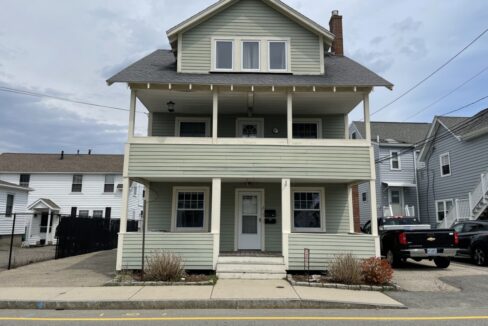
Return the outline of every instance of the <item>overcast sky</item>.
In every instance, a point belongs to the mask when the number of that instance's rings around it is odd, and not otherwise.
[[[53,0],[36,1],[18,0],[12,1],[0,0],[0,86],[22,89],[107,105],[127,108],[129,104],[129,91],[125,85],[106,86],[105,80],[127,65],[159,48],[169,48],[165,31],[174,25],[214,2],[213,0],[161,0],[109,1],[91,0],[75,1]],[[345,53],[395,84],[395,90],[376,89],[371,99],[372,111],[387,103],[430,73],[461,49],[488,27],[488,2],[484,0],[473,1],[455,0],[444,1],[340,0],[285,0],[288,4],[327,28],[331,10],[338,9],[344,17]],[[90,148],[96,153],[121,153],[127,136],[128,113],[53,100],[0,92],[0,152],[75,152],[79,149],[85,152]],[[432,102],[488,66],[488,33],[438,74],[409,95],[374,117],[375,120],[401,121]],[[416,117],[413,121],[431,121],[434,115],[444,113],[488,95],[488,70],[461,89]],[[488,106],[488,99],[455,114],[469,116]],[[142,131],[146,122],[144,115],[138,114],[138,130]],[[360,117],[358,109],[351,114],[353,119]]]

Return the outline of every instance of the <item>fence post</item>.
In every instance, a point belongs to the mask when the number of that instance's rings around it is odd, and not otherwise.
[[[145,246],[146,228],[146,221],[145,214],[143,214],[142,219],[143,224],[142,227],[142,249],[141,274],[141,281],[144,281],[144,271],[145,265],[144,267],[145,259]]]
[[[14,213],[13,216],[13,220],[11,233],[11,237],[9,253],[8,268],[9,271],[11,268],[12,252],[13,248],[13,244],[15,232],[16,217],[16,213]]]

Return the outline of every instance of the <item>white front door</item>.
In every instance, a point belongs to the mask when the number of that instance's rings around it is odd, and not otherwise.
[[[238,192],[238,250],[261,250],[262,219],[262,193],[258,191]]]
[[[394,216],[403,216],[405,215],[403,211],[403,189],[401,188],[390,188],[389,191],[389,205],[391,206],[392,210]]]

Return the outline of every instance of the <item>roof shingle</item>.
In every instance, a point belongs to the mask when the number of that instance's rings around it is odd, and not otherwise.
[[[371,122],[371,140],[376,141],[379,136],[380,142],[381,143],[395,144],[392,141],[403,144],[415,144],[425,139],[431,125],[430,123],[415,123],[393,122]],[[360,133],[363,137],[365,133],[364,122],[359,121],[355,121],[354,124]]]

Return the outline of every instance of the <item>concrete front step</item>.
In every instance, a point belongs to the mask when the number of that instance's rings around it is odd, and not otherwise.
[[[243,273],[254,273],[252,272],[261,273],[268,273],[272,274],[281,273],[285,273],[285,264],[274,265],[270,265],[248,264],[217,264],[217,272]]]
[[[268,257],[260,256],[262,257],[242,256],[220,256],[218,259],[218,264],[244,264],[267,265],[280,265],[284,264],[284,257]]]
[[[282,279],[286,277],[286,270],[283,257],[245,256],[221,256],[218,260],[216,271],[217,277],[224,279]]]
[[[219,279],[240,279],[261,280],[268,280],[275,279],[273,280],[281,279],[285,279],[286,277],[286,273],[261,273],[257,272],[251,273],[245,273],[217,272],[217,275]]]

